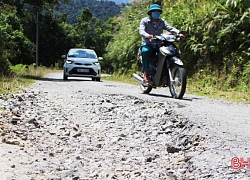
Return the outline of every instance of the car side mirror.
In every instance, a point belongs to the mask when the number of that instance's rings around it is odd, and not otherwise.
[[[103,59],[103,57],[98,57],[98,60],[102,61]]]
[[[66,55],[62,55],[61,58],[62,59],[66,59]]]

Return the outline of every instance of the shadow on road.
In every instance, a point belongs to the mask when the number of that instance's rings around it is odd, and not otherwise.
[[[47,81],[62,82],[67,82],[82,81],[92,81],[92,79],[84,78],[74,78],[74,77],[67,79],[69,80],[64,80],[60,78],[53,78],[47,77],[43,78],[35,76],[22,76],[28,79],[31,79],[41,81]],[[95,81],[98,82],[103,82],[101,81]]]
[[[71,82],[77,82],[77,81],[81,82],[88,81],[92,81],[92,80],[93,79],[78,78],[80,79],[76,78],[71,78],[67,80],[52,78],[47,77],[45,78],[41,78],[40,81],[49,81],[62,82],[66,82],[64,83]],[[103,82],[101,81],[93,81],[94,82]]]
[[[172,96],[160,94],[151,93],[148,95],[152,96],[159,97],[169,98],[174,99]],[[188,98],[184,96],[183,99],[179,99],[177,100],[184,101],[193,101],[194,98]]]

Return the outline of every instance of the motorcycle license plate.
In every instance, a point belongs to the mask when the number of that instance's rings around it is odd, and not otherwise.
[[[89,72],[89,69],[77,69],[77,72]]]

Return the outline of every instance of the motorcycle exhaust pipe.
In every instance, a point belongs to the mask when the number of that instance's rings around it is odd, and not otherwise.
[[[138,75],[134,73],[133,74],[133,78],[140,83],[143,83],[144,82],[142,78]]]

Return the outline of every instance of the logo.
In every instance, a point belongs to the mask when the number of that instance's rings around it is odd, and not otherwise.
[[[247,167],[249,170],[250,168],[250,157],[249,157],[246,159],[242,158],[244,157],[237,158],[239,157],[233,157],[231,160],[231,168],[236,170],[240,169],[244,169],[242,168]]]

